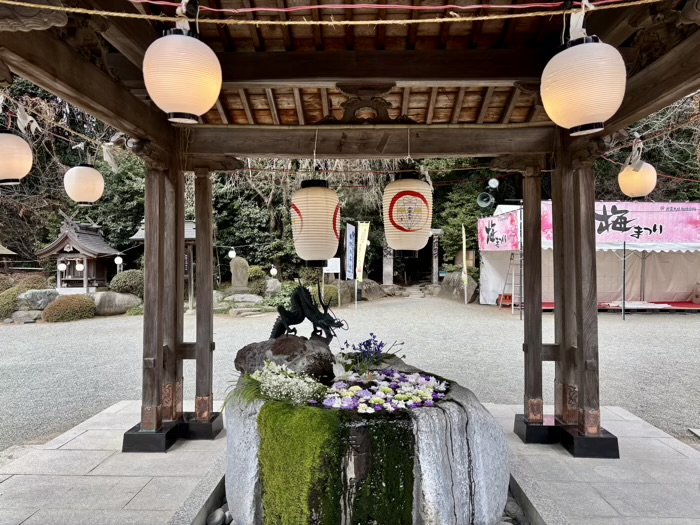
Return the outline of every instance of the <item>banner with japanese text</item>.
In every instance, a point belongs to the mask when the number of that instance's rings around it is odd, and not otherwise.
[[[346,280],[354,280],[355,260],[356,231],[355,226],[349,222],[346,226],[346,267],[345,271],[346,275]]]
[[[362,282],[363,280],[363,271],[369,231],[370,222],[359,222],[357,230],[357,252],[356,275],[357,281]]]
[[[517,210],[511,212],[484,218],[478,220],[478,242],[480,250],[485,251],[517,251],[519,248],[519,213]]]

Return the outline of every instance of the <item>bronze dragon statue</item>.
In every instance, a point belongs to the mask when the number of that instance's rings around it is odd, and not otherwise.
[[[313,335],[320,337],[325,334],[324,340],[329,343],[335,335],[334,328],[344,328],[346,323],[334,316],[329,303],[324,303],[321,297],[320,282],[318,286],[318,293],[319,301],[323,311],[320,310],[307,288],[300,284],[291,295],[291,309],[287,310],[284,306],[276,307],[279,315],[273,327],[270,338],[276,339],[286,334],[297,334],[297,329],[290,326],[300,324],[307,318],[313,325]]]

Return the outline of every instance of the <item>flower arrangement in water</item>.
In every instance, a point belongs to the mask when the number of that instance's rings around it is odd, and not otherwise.
[[[366,379],[371,369],[379,368],[381,364],[389,358],[395,356],[404,343],[393,342],[387,349],[386,343],[378,339],[374,333],[370,333],[370,338],[359,343],[351,345],[345,340],[344,347],[336,359],[337,364],[334,368],[336,379],[342,379],[353,380],[358,376]]]
[[[245,401],[250,402],[257,399],[285,401],[295,405],[300,405],[323,399],[328,388],[311,377],[291,371],[284,365],[279,365],[270,361],[265,361],[263,368],[251,374],[246,376],[246,381],[242,389],[232,392],[232,396],[239,396]]]
[[[444,398],[449,385],[433,376],[419,373],[407,373],[389,369],[372,372],[372,382],[355,382],[337,381],[327,390],[325,398],[321,403],[324,408],[348,410],[353,410],[359,413],[373,413],[383,411],[391,412],[399,410],[433,406],[436,401]],[[316,404],[315,399],[311,404]]]

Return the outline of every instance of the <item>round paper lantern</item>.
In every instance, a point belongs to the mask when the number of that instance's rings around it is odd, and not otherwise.
[[[397,179],[386,187],[383,196],[383,212],[385,235],[388,246],[395,250],[395,256],[413,257],[417,256],[417,251],[426,246],[431,233],[433,203],[432,190],[429,184],[418,179],[417,175],[399,175]]]
[[[9,132],[0,132],[0,185],[17,185],[31,170],[33,159],[32,151],[30,145],[22,138]]]
[[[67,265],[64,263],[60,263],[57,265],[57,269],[62,272],[66,271],[67,269]]]
[[[234,259],[237,255],[237,253],[234,247],[233,246],[230,250],[229,249],[228,256],[230,259]]]
[[[217,101],[222,85],[222,71],[217,57],[211,48],[199,40],[196,32],[179,29],[171,29],[150,45],[145,54],[143,64],[144,79],[149,96],[158,107],[164,111],[171,122],[193,124],[198,122],[198,117],[206,113]]]
[[[274,265],[273,265],[270,270],[270,275],[274,278],[277,276],[278,272],[278,271]]]
[[[104,180],[102,174],[91,165],[80,165],[72,168],[67,171],[64,177],[64,184],[65,190],[69,197],[73,200],[80,206],[90,206],[96,202],[103,194],[104,190]]]
[[[338,246],[340,234],[340,204],[336,192],[328,188],[328,183],[324,180],[307,180],[302,182],[301,187],[292,197],[291,212],[291,220],[295,250],[301,259],[306,261],[308,266],[323,267],[336,253]]]
[[[123,258],[120,256],[116,256],[114,260],[115,265],[119,265],[123,264]]]
[[[86,268],[82,262],[77,262],[75,266],[76,271],[81,272]]]
[[[639,166],[634,164],[625,167],[618,175],[618,183],[621,190],[625,195],[632,198],[643,197],[649,195],[655,188],[657,181],[657,172],[653,166],[645,162],[641,162]]]
[[[625,93],[626,81],[626,69],[622,57],[615,47],[601,42],[596,35],[573,40],[566,44],[566,48],[553,57],[546,66],[542,74],[541,91],[542,102],[549,118],[559,126],[570,130],[572,136],[584,135],[603,130],[605,121],[612,117],[621,105]]]

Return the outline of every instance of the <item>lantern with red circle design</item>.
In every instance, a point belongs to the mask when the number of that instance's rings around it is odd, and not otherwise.
[[[307,180],[302,182],[301,187],[292,197],[291,212],[291,219],[294,243],[295,249],[300,258],[306,262],[308,266],[319,267],[326,266],[327,260],[334,257],[338,248],[340,232],[340,204],[336,192],[330,189],[326,180]]]
[[[386,186],[383,197],[383,212],[385,235],[388,246],[396,251],[394,256],[417,257],[417,251],[426,246],[431,233],[433,203],[432,190],[429,184],[418,179],[416,174],[400,174],[395,181]]]

